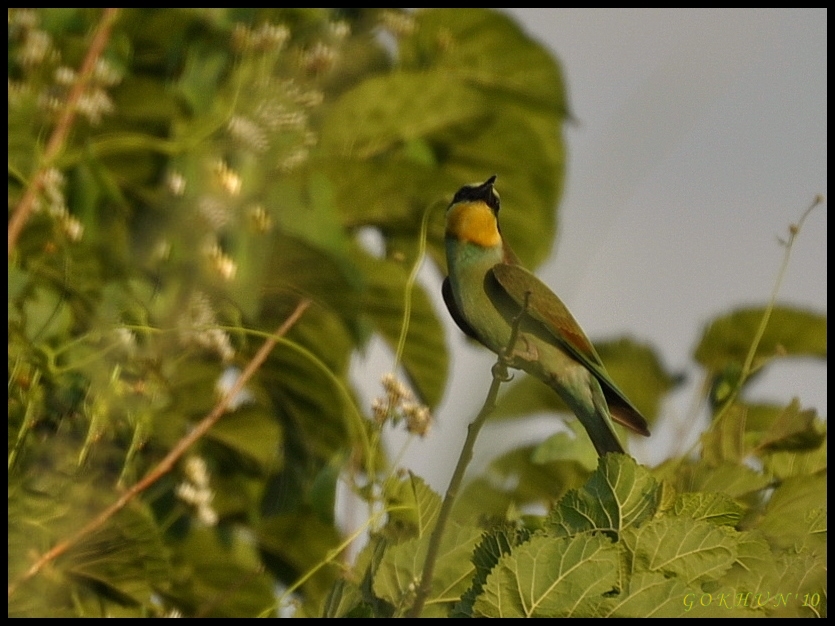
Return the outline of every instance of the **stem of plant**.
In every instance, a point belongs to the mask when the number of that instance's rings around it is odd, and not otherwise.
[[[738,381],[729,395],[718,411],[712,422],[711,429],[716,428],[731,406],[735,404],[737,398],[743,387],[753,373],[753,364],[761,341],[776,303],[779,291],[787,270],[793,246],[807,217],[816,207],[824,201],[823,197],[818,195],[800,217],[797,223],[789,225],[789,238],[783,243],[785,250],[782,261],[772,292],[770,299],[749,349]]]
[[[462,483],[467,467],[472,459],[475,443],[479,433],[489,414],[494,410],[500,385],[511,380],[507,370],[512,361],[514,348],[518,337],[520,323],[527,310],[530,293],[527,292],[521,309],[513,320],[511,335],[505,350],[499,357],[492,369],[493,379],[487,396],[477,416],[469,425],[466,439],[445,496],[434,528],[430,537],[420,583],[416,592],[415,600],[407,617],[419,617],[430,592],[434,569],[444,531]]]

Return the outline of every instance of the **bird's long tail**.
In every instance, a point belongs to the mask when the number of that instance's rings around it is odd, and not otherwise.
[[[624,449],[615,432],[607,402],[602,390],[596,380],[593,379],[591,392],[592,398],[592,404],[587,404],[562,391],[557,384],[549,384],[569,406],[578,418],[588,434],[599,456],[613,452],[624,453]]]

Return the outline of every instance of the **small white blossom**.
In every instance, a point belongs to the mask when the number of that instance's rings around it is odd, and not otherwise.
[[[208,297],[203,293],[195,291],[185,311],[181,315],[178,321],[180,327],[179,334],[180,341],[185,344],[192,344],[202,348],[214,351],[225,361],[229,361],[233,358],[235,353],[228,335],[220,329],[215,327],[216,323],[215,316]]]
[[[431,426],[432,418],[429,408],[417,402],[411,390],[391,372],[384,375],[381,380],[386,394],[384,398],[375,398],[372,402],[371,408],[373,417],[376,423],[383,425],[390,417],[395,424],[401,420],[405,420],[407,429],[411,433],[425,436]]]
[[[199,213],[206,221],[213,231],[219,231],[229,223],[231,219],[230,210],[226,203],[212,195],[202,195],[197,202],[197,209]]]
[[[302,65],[306,70],[315,73],[322,73],[331,69],[335,63],[338,57],[337,51],[331,46],[322,42],[316,42],[310,49],[305,52],[301,59]]]
[[[267,233],[272,227],[272,218],[262,205],[258,204],[251,208],[249,212],[250,219],[251,219],[257,233]]]
[[[262,153],[266,151],[269,146],[267,136],[264,130],[260,125],[248,118],[236,115],[229,120],[227,127],[232,138],[245,146],[255,152]]]
[[[74,242],[80,241],[83,235],[84,227],[80,221],[74,217],[68,214],[61,221],[62,228],[70,240]]]
[[[187,460],[183,469],[185,480],[177,485],[175,492],[179,499],[196,510],[198,520],[205,525],[212,526],[217,525],[218,517],[216,512],[211,506],[215,494],[210,487],[210,476],[205,462],[201,457],[191,456]]]
[[[240,176],[236,171],[232,169],[223,161],[218,161],[214,166],[213,170],[221,187],[231,196],[236,196],[241,192],[242,182]]]
[[[181,196],[184,194],[186,186],[186,179],[179,172],[168,172],[165,183],[170,193],[175,196]]]
[[[339,22],[334,22],[329,25],[329,29],[334,38],[338,40],[342,40],[346,38],[350,35],[351,29],[349,23],[344,21],[337,21]]]
[[[18,60],[22,65],[31,67],[40,65],[49,54],[53,51],[51,38],[49,34],[44,31],[32,29],[27,31],[24,42],[18,52],[17,56]]]
[[[70,86],[76,81],[76,73],[72,68],[65,66],[59,66],[54,73],[54,79],[57,84],[65,86]]]
[[[93,80],[99,84],[105,86],[113,86],[119,84],[122,79],[121,73],[109,62],[101,56],[96,63],[93,74]]]
[[[380,13],[380,20],[383,26],[394,35],[398,37],[402,37],[410,35],[415,31],[417,26],[414,18],[409,13],[386,10]]]
[[[98,124],[104,114],[111,113],[115,108],[113,102],[104,90],[99,88],[91,88],[84,92],[79,98],[77,104],[77,109],[80,114],[84,116],[93,124]]]

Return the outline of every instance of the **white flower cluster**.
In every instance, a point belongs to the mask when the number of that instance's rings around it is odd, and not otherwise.
[[[401,420],[405,420],[407,429],[410,433],[425,436],[428,432],[432,422],[432,416],[428,407],[417,402],[411,390],[392,373],[387,373],[382,378],[382,382],[386,395],[382,398],[375,398],[372,402],[372,411],[375,421],[381,425],[390,419],[395,424]]]
[[[240,23],[236,24],[232,34],[232,41],[235,48],[240,52],[251,51],[259,51],[263,52],[276,51],[282,49],[291,36],[288,28],[282,25],[278,25],[265,22],[254,29]]]
[[[211,506],[214,494],[210,487],[210,476],[204,460],[196,455],[187,459],[184,469],[185,480],[176,486],[176,496],[187,504],[195,508],[198,518],[205,526],[216,526],[218,519],[217,513]]]
[[[66,179],[58,169],[50,168],[43,173],[41,181],[42,197],[46,205],[46,212],[55,219],[70,241],[77,242],[83,237],[84,225],[76,218],[70,214],[67,206],[64,188],[66,184]],[[40,198],[35,204],[36,210],[44,208]]]
[[[228,362],[234,357],[235,353],[228,335],[216,326],[216,318],[207,295],[198,291],[193,294],[186,309],[179,318],[179,337],[181,342],[186,345],[190,344],[216,352],[224,361]]]

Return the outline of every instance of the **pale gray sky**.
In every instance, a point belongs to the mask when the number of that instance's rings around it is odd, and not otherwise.
[[[627,333],[656,347],[668,368],[687,371],[691,384],[669,399],[667,414],[694,427],[687,441],[693,441],[703,423],[690,419],[698,372],[690,356],[706,321],[740,306],[767,302],[784,252],[777,242],[817,195],[827,193],[827,11],[818,9],[505,9],[560,59],[576,124],[566,127],[568,151],[567,189],[560,208],[560,232],[551,259],[537,273],[558,293],[593,340]],[[438,425],[426,440],[410,442],[401,461],[444,492],[470,420],[486,395],[494,356],[467,342],[450,322],[448,330],[455,367],[446,399],[437,412]],[[825,313],[827,293],[827,205],[813,213],[797,241],[780,295],[783,301]],[[748,396],[785,403],[796,393],[804,406],[826,413],[826,365],[811,362],[775,367]],[[514,444],[537,441],[560,428],[560,420],[550,416],[522,429],[519,422],[486,432],[475,454],[481,464]],[[640,462],[659,463],[682,432],[664,429],[630,449]],[[357,379],[378,380],[387,360],[378,356],[359,368]],[[396,435],[389,442],[396,455],[406,438]],[[427,272],[433,290],[439,289],[438,278]]]

